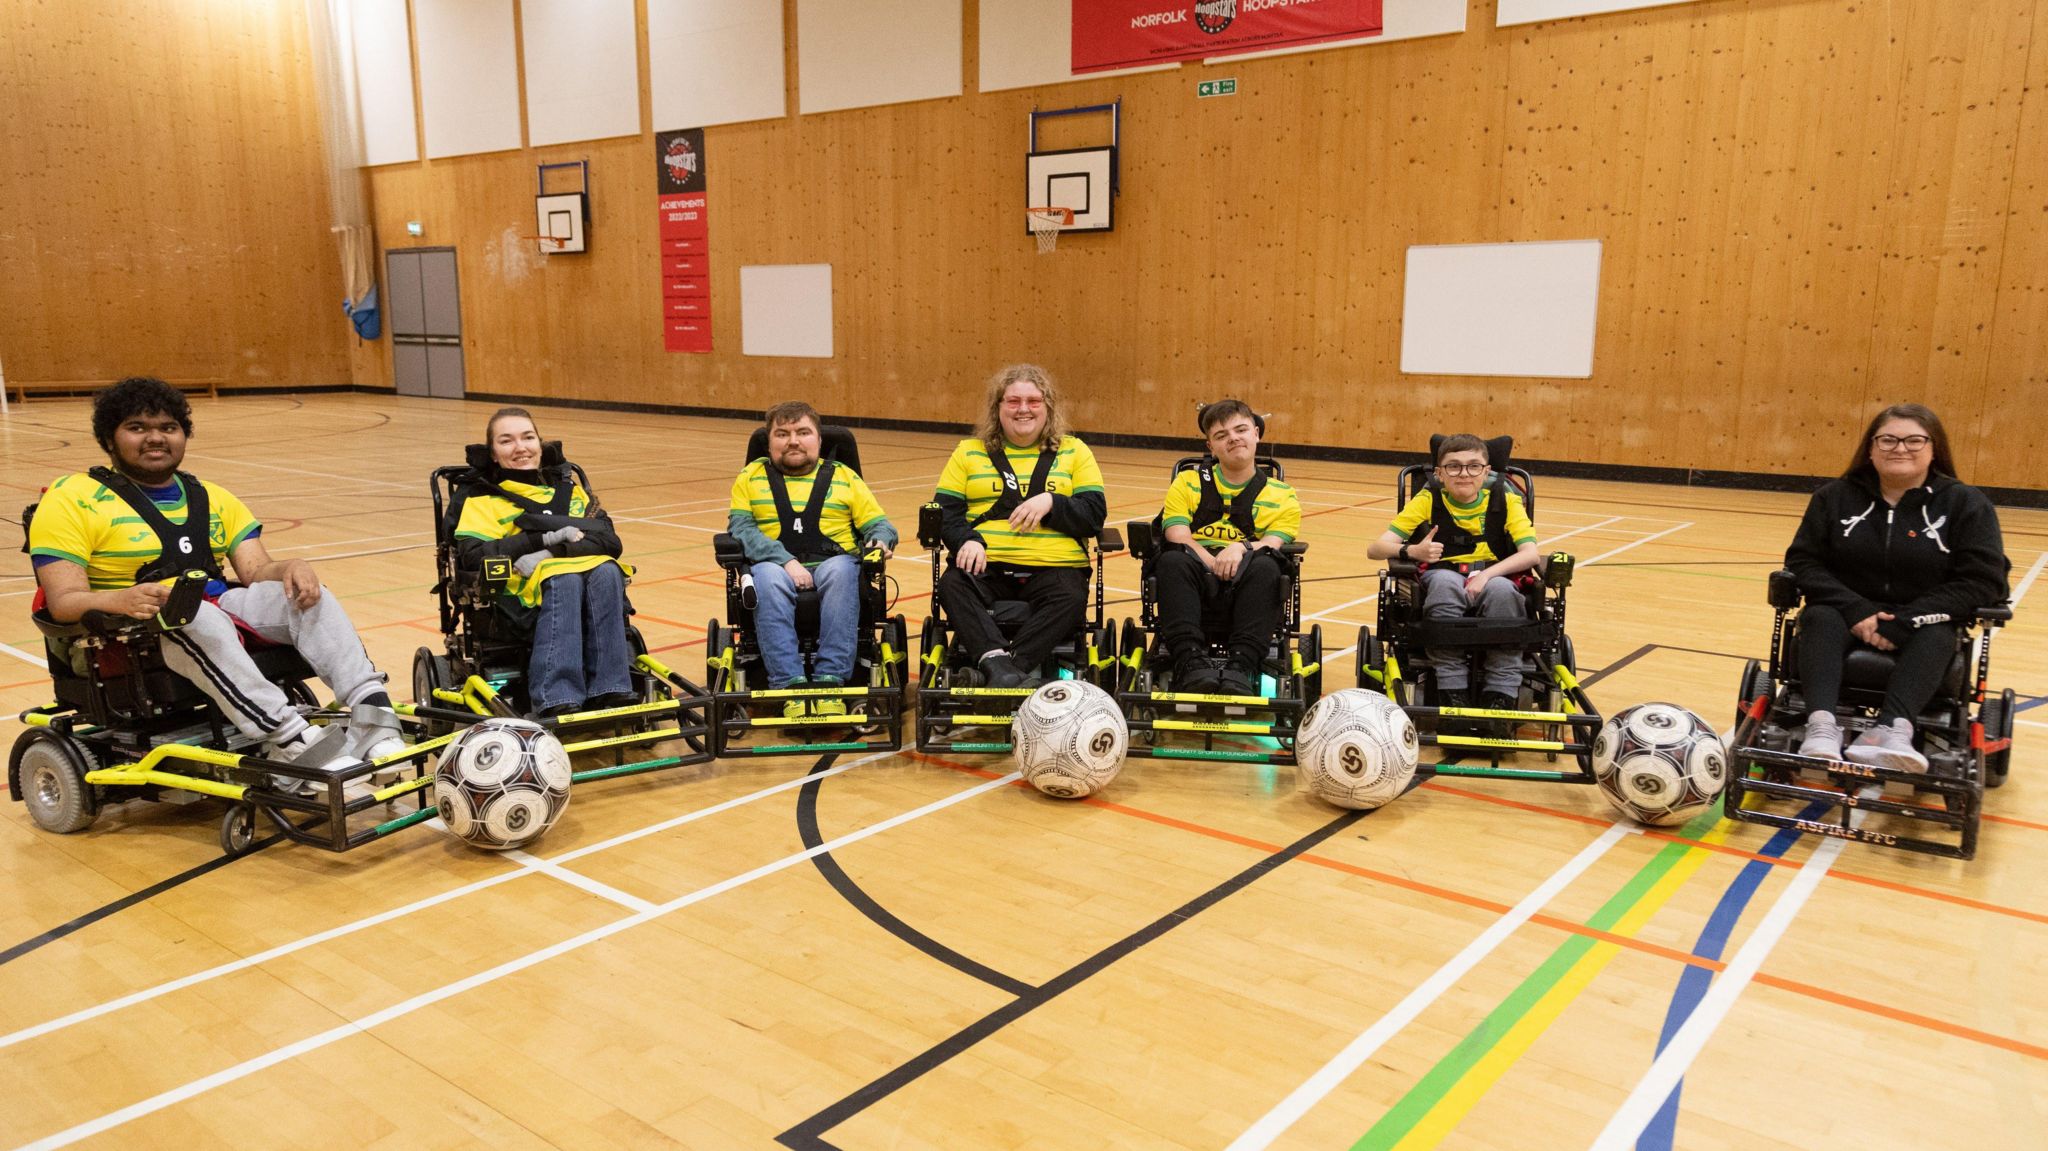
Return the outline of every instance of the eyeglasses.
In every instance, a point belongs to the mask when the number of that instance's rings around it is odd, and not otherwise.
[[[1933,437],[1922,434],[1903,436],[1881,434],[1873,437],[1872,444],[1882,451],[1901,451],[1916,452],[1930,445]]]
[[[1439,471],[1446,475],[1455,476],[1479,475],[1487,470],[1488,465],[1484,463],[1447,463],[1437,465]]]
[[[1008,408],[1025,409],[1036,409],[1044,406],[1044,401],[1039,398],[1011,397],[1003,400],[1003,406]]]

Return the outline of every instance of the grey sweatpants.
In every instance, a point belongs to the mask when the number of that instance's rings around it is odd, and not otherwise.
[[[291,738],[307,726],[280,688],[266,679],[243,648],[234,620],[238,619],[267,640],[293,645],[342,703],[349,706],[382,689],[386,677],[373,666],[341,603],[324,587],[318,603],[300,610],[288,600],[282,582],[273,581],[226,590],[215,602],[203,603],[194,619],[182,629],[164,633],[161,648],[165,665],[200,688],[246,736],[276,742]]]
[[[1421,575],[1423,614],[1433,618],[1454,618],[1473,614],[1490,619],[1526,618],[1524,596],[1509,577],[1487,581],[1475,610],[1464,587],[1468,575],[1448,566],[1426,568]],[[1515,696],[1521,684],[1523,652],[1517,648],[1491,648],[1483,655],[1483,691]],[[1469,687],[1469,648],[1455,648],[1427,652],[1439,689],[1464,690]],[[1485,565],[1473,563],[1470,570],[1477,571]]]

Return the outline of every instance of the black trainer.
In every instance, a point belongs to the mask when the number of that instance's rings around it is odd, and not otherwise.
[[[1007,653],[992,653],[981,660],[981,668],[987,678],[987,686],[994,688],[1014,688],[1025,686],[1026,674]]]
[[[1173,691],[1194,694],[1207,694],[1219,692],[1223,683],[1221,671],[1214,661],[1204,656],[1195,656],[1177,662],[1174,676]]]
[[[1471,698],[1468,689],[1440,689],[1436,693],[1436,706],[1440,708],[1465,708],[1471,706]],[[1472,721],[1438,715],[1436,719],[1438,735],[1469,735],[1474,734]]]
[[[1260,685],[1261,675],[1255,670],[1249,670],[1234,661],[1221,671],[1221,694],[1247,696],[1263,696]]]
[[[1505,693],[1489,691],[1483,692],[1480,698],[1480,706],[1487,709],[1509,711],[1519,710],[1519,704],[1516,698]],[[1502,719],[1482,721],[1487,733],[1495,738],[1508,739],[1516,738],[1516,721]]]

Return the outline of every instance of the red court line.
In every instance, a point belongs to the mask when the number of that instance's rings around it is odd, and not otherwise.
[[[1786,978],[1757,972],[1754,981],[1812,998],[2048,1061],[2047,1048]],[[1624,948],[1719,972],[1726,964],[1631,937],[1618,935],[1538,912],[1529,921]],[[1512,910],[1506,904],[1311,854],[1302,854],[1300,860],[1498,914]],[[1078,802],[1269,853],[1281,850],[1281,846],[1175,818],[1089,797]],[[997,773],[907,749],[902,755],[987,779],[1000,778]],[[1506,800],[1503,805],[1577,819],[1588,818]],[[1673,836],[1659,836],[1676,842],[1712,847]],[[1019,779],[1011,786],[1029,788],[1029,784]],[[1916,892],[1940,899],[1940,893]],[[1856,878],[1834,870],[1831,875]],[[2030,913],[2006,911],[2031,918]],[[1462,794],[1458,789],[1442,789]]]

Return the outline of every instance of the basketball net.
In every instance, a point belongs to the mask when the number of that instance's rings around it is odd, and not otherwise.
[[[1039,255],[1049,254],[1055,251],[1058,239],[1063,228],[1071,226],[1075,220],[1072,209],[1056,207],[1027,208],[1027,222],[1036,241]]]

